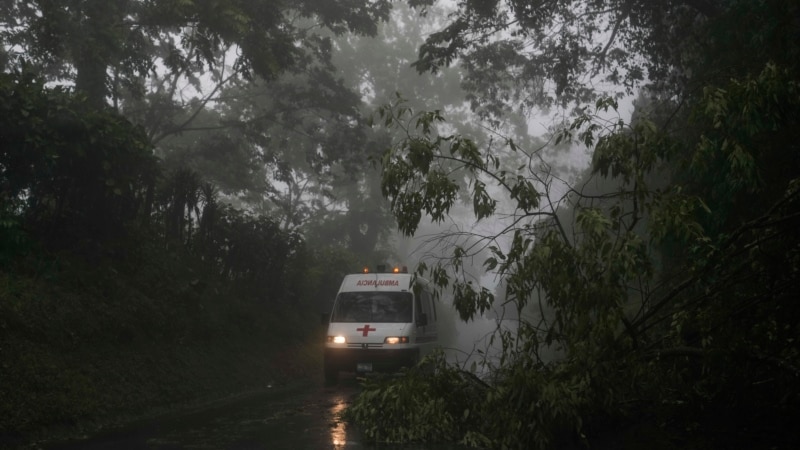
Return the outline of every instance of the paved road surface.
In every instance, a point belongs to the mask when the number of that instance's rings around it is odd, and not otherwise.
[[[198,411],[146,421],[124,429],[109,431],[86,440],[50,444],[42,447],[47,450],[149,449],[153,450],[182,449],[229,449],[233,450],[284,449],[358,449],[369,448],[359,444],[357,435],[338,419],[337,413],[350,403],[360,387],[354,378],[343,377],[338,386],[325,388],[321,383],[301,383],[294,385],[276,387],[265,392]]]

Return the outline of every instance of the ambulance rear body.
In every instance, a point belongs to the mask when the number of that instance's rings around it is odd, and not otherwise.
[[[415,281],[409,273],[362,273],[345,276],[335,300],[329,322],[324,354],[325,377],[327,382],[336,382],[340,371],[351,372],[395,371],[403,367],[410,367],[437,345],[436,314],[434,301],[427,283],[417,277]]]

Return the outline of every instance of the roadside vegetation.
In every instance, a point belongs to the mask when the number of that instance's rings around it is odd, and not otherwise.
[[[0,446],[62,434],[86,433],[99,426],[319,374],[321,336],[320,313],[326,311],[342,276],[383,255],[391,219],[382,209],[377,183],[369,183],[369,153],[375,139],[362,124],[359,96],[335,73],[329,42],[336,36],[370,36],[389,11],[388,1],[341,5],[301,1],[285,5],[269,1],[171,2],[77,0],[64,2],[14,0],[0,3],[0,361]]]
[[[190,172],[161,174],[143,132],[115,113],[90,110],[79,96],[47,88],[29,73],[0,76],[0,97],[4,179],[0,245],[0,355],[0,435],[7,443],[59,433],[77,433],[113,423],[306,377],[315,381],[319,371],[321,332],[319,317],[344,272],[355,269],[353,256],[345,249],[310,248],[298,234],[284,231],[268,217],[249,215],[223,205],[210,185],[191,184],[198,177]]]
[[[443,222],[465,197],[476,223],[498,223],[493,232],[469,233],[450,248],[450,254],[420,271],[453,296],[455,306],[466,321],[503,309],[505,321],[493,336],[502,356],[487,362],[488,371],[442,368],[425,378],[412,371],[399,379],[370,383],[346,414],[376,441],[453,441],[481,448],[612,448],[701,449],[712,448],[791,449],[800,444],[795,424],[800,418],[800,259],[800,163],[796,133],[800,111],[799,8],[791,1],[558,1],[538,3],[511,1],[459,2],[455,14],[421,46],[417,69],[434,72],[456,61],[466,68],[475,108],[495,119],[507,110],[570,105],[573,113],[550,131],[550,141],[538,147],[521,144],[512,136],[499,134],[487,145],[465,134],[436,132],[448,124],[445,112],[413,109],[400,100],[381,109],[381,119],[403,135],[383,157],[383,187],[403,232],[412,235],[424,217]],[[575,176],[561,172],[552,153],[566,144],[587,150],[591,166]],[[503,282],[495,291],[466,268],[476,260]],[[638,88],[631,116],[626,115],[617,101]],[[489,374],[477,383],[474,373]]]

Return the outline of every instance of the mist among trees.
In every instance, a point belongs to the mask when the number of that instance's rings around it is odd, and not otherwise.
[[[794,134],[800,114],[800,7],[790,0],[594,0],[362,1],[105,0],[33,1],[4,0],[0,2],[0,347],[1,438],[14,438],[61,425],[79,427],[115,410],[135,415],[156,406],[259,385],[254,369],[280,378],[314,368],[319,330],[299,324],[317,323],[343,275],[364,265],[408,258],[397,251],[397,234],[413,236],[423,223],[458,223],[444,254],[422,260],[417,271],[434,282],[466,322],[504,309],[507,321],[493,336],[502,353],[479,373],[437,357],[397,378],[371,380],[346,414],[370,439],[394,442],[456,442],[482,448],[794,448],[798,443],[800,354],[798,346],[798,151]],[[277,371],[269,362],[293,348],[303,357]],[[237,367],[228,385],[211,366]]]

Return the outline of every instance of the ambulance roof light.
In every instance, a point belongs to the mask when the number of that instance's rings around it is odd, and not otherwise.
[[[387,265],[377,265],[375,271],[371,270],[368,266],[364,266],[360,272],[364,274],[375,273],[389,273],[398,274],[402,273],[404,274],[408,273],[408,267],[404,265],[402,266],[391,266],[390,270],[387,269]]]

